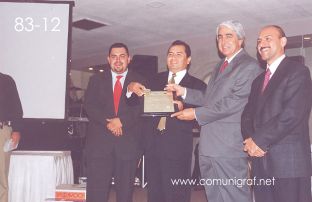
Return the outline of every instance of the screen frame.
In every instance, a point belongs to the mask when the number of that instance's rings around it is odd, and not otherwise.
[[[71,44],[72,38],[72,16],[73,8],[75,5],[74,1],[35,1],[37,0],[31,1],[18,1],[14,0],[10,1],[9,0],[1,1],[3,3],[7,3],[28,4],[34,4],[38,3],[43,4],[68,4],[69,11],[68,12],[68,25],[67,29],[68,29],[67,39],[67,43],[66,70],[65,93],[64,97],[65,101],[64,112],[63,118],[24,118],[22,119],[31,120],[35,120],[40,121],[43,123],[51,121],[63,121],[68,119],[69,99],[69,95],[68,97],[69,90],[68,88],[70,80],[71,59],[72,48]]]

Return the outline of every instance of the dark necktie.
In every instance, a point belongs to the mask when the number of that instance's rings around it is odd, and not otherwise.
[[[115,113],[117,116],[119,105],[119,103],[122,91],[122,86],[120,80],[123,76],[119,75],[115,77],[117,78],[115,79],[117,79],[114,86],[114,105]]]
[[[157,129],[160,131],[164,130],[166,126],[166,117],[161,117],[159,122],[158,125]],[[176,73],[173,73],[171,79],[167,82],[170,84],[175,84],[175,81]]]
[[[220,73],[221,73],[225,70],[228,65],[228,61],[226,59],[220,68]]]
[[[269,82],[271,73],[269,68],[267,68],[265,75],[263,84],[262,89],[261,93],[262,92],[263,93]]]
[[[175,81],[176,73],[173,73],[171,78],[168,83],[171,84],[175,84]]]

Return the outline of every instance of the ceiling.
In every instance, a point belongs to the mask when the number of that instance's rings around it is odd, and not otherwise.
[[[275,24],[282,25],[288,33],[295,35],[312,33],[312,0],[199,0],[76,0],[73,10],[73,22],[83,19],[87,19],[106,24],[107,26],[88,31],[76,28],[72,29],[72,69],[86,69],[87,67],[106,63],[106,59],[107,51],[110,45],[115,42],[122,42],[128,45],[130,52],[140,54],[148,53],[157,55],[164,51],[159,47],[168,47],[171,41],[178,39],[187,40],[196,39],[200,40],[205,39],[214,39],[216,26],[224,20],[233,19],[239,20],[244,26],[247,34],[251,35],[252,43],[255,43],[256,35],[261,27],[268,24]],[[191,44],[192,50],[199,46],[203,46],[202,42]],[[209,46],[216,48],[215,44]]]

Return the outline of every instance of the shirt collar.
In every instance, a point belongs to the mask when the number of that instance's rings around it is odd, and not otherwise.
[[[225,60],[229,62],[227,63],[229,63],[233,60],[236,55],[242,51],[242,47],[240,50],[235,53],[232,57],[228,58],[226,56]]]
[[[286,57],[284,53],[283,55],[282,55],[278,58],[270,65],[267,64],[267,69],[269,68],[271,73],[271,77],[270,75],[271,78],[277,69],[282,60]]]
[[[120,74],[116,74],[118,73],[114,72],[111,70],[112,76],[114,78],[117,78],[115,77],[119,75],[124,76],[120,79],[124,79],[126,76],[128,72],[128,68],[126,71]]]
[[[187,69],[183,69],[185,70],[182,70],[178,72],[176,72],[175,83],[178,84],[179,84],[184,77],[187,72]],[[168,83],[171,78],[173,73],[173,72],[169,71],[168,78]]]
[[[112,78],[112,86],[114,90],[114,86],[117,80],[116,76],[120,75],[121,76],[123,77],[119,79],[120,82],[123,88],[125,80],[125,79],[128,72],[128,68],[126,71],[121,74],[118,74],[112,71],[111,70]]]

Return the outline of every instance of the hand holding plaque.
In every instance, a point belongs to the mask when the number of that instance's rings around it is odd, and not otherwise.
[[[173,99],[173,95],[171,92],[163,91],[151,91],[147,88],[146,91],[144,95],[144,111],[143,116],[168,116],[175,111],[174,106]]]

